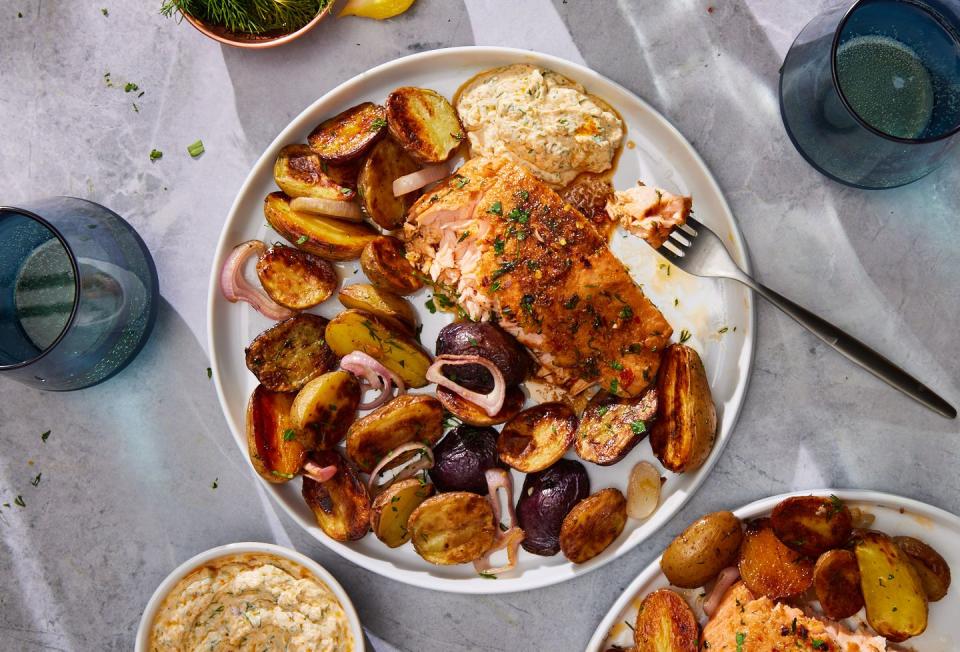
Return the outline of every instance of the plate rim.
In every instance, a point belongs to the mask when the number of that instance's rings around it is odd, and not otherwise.
[[[733,510],[734,515],[741,519],[753,518],[772,510],[773,506],[785,499],[796,496],[825,496],[834,495],[846,502],[866,502],[885,507],[902,508],[916,514],[950,522],[960,531],[960,517],[942,508],[911,498],[886,492],[864,489],[842,489],[818,488],[817,489],[799,490],[761,498]],[[647,565],[623,591],[610,607],[587,644],[584,652],[599,652],[610,630],[628,603],[633,600],[642,587],[663,572],[660,568],[661,553]]]
[[[214,383],[221,410],[236,444],[246,439],[243,427],[233,422],[218,370],[218,347],[214,328],[216,303],[218,299],[220,269],[230,248],[226,235],[237,218],[239,206],[264,165],[269,163],[268,154],[290,138],[290,134],[298,129],[295,125],[323,104],[331,101],[371,78],[422,60],[464,57],[511,56],[549,67],[558,65],[572,69],[585,78],[576,81],[598,79],[630,97],[658,123],[658,128],[665,130],[702,173],[704,181],[716,195],[722,208],[730,218],[734,254],[747,274],[753,273],[750,254],[738,221],[712,171],[691,143],[663,114],[631,90],[587,66],[553,55],[520,48],[472,45],[436,49],[412,54],[385,62],[347,79],[327,91],[292,118],[257,158],[235,196],[218,238],[210,273],[207,301],[207,338]],[[393,568],[393,573],[364,562],[368,556],[339,542],[318,537],[307,529],[307,534],[328,549],[367,571],[413,586],[443,592],[481,595],[514,593],[552,586],[584,575],[608,564],[633,550],[646,539],[639,540],[629,547],[622,547],[609,556],[583,565],[575,565],[572,573],[558,573],[535,579],[519,577],[503,583],[468,578],[460,579],[437,577],[428,572]],[[746,293],[747,336],[742,340],[747,366],[731,396],[732,412],[729,436],[719,442],[705,465],[705,473],[694,481],[677,506],[673,519],[699,490],[712,471],[737,427],[752,377],[756,346],[756,303],[753,292]],[[272,491],[267,491],[273,501],[299,526],[296,514]],[[256,482],[269,484],[255,473],[248,456],[244,455],[248,467]]]

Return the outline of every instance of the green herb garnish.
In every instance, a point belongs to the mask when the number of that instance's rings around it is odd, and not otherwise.
[[[371,123],[370,127],[370,131],[378,131],[387,125],[386,119],[380,118],[375,118]]]
[[[14,504],[22,508],[25,508],[25,503],[21,495],[17,495],[14,501]]]
[[[41,439],[43,443],[46,443],[52,431],[48,430],[41,434]]]
[[[211,487],[213,489],[217,489],[219,485],[218,484],[218,480],[219,478],[218,477],[212,482]]]
[[[746,638],[746,634],[742,632],[738,632],[736,635],[736,652],[742,652],[743,646],[743,642],[744,644]]]
[[[205,152],[205,148],[203,142],[198,139],[192,144],[188,145],[187,150],[190,156],[195,158],[199,156]]]
[[[496,201],[488,208],[487,212],[493,214],[502,216],[502,204],[500,201]]]
[[[289,429],[285,429],[282,436],[284,441],[290,441],[294,439],[296,434],[293,429],[287,428]]]
[[[190,15],[208,24],[222,26],[233,32],[256,34],[279,30],[285,33],[290,33],[305,25],[330,4],[330,0],[164,0],[160,10],[162,14],[169,17],[177,13]]]
[[[161,159],[163,156],[163,152],[156,149],[152,149],[149,155],[150,161],[155,161]]]
[[[636,420],[630,423],[633,434],[638,436],[644,434],[647,430],[645,422],[641,420]]]
[[[304,235],[301,235],[296,241],[296,245],[301,245],[305,243],[309,240],[308,236]]]
[[[37,487],[39,484],[41,480],[42,473],[38,473],[31,481],[32,486]]]
[[[682,329],[680,334],[679,343],[683,344],[689,340],[692,336],[688,329]]]
[[[434,302],[433,298],[426,300],[425,305],[426,307],[431,314],[435,314],[436,312],[436,306]]]

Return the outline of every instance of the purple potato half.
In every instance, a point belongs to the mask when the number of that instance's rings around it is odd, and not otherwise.
[[[485,470],[502,466],[497,453],[497,431],[489,427],[478,427],[466,425],[461,425],[448,432],[433,449],[435,462],[429,473],[432,480],[439,492],[460,491],[468,491],[484,495],[488,494],[488,487],[485,477]]]
[[[489,322],[455,322],[444,327],[438,335],[436,346],[436,355],[476,355],[491,361],[503,373],[507,387],[516,385],[524,380],[529,370],[531,361],[528,353],[512,336],[499,327]],[[488,370],[477,364],[455,366],[447,366],[443,368],[444,375],[465,388],[482,393],[489,393],[493,388],[493,378]]]
[[[578,502],[590,495],[590,484],[586,469],[580,462],[568,459],[561,459],[550,467],[540,472],[527,474],[517,503],[516,510],[519,525],[526,534],[521,546],[530,553],[545,556],[556,555],[560,550],[559,536],[564,518]]]

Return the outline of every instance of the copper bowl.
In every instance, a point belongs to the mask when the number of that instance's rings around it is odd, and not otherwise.
[[[331,0],[317,15],[306,24],[295,31],[291,32],[274,31],[262,34],[249,34],[232,32],[221,26],[210,25],[186,13],[183,13],[184,18],[199,31],[210,38],[230,46],[248,49],[262,49],[276,47],[292,41],[307,33],[331,13],[335,2]]]

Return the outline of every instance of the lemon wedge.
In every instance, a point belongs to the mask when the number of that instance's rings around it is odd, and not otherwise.
[[[356,16],[382,20],[396,16],[408,10],[412,5],[415,0],[349,0],[339,14],[339,17],[348,16]]]

